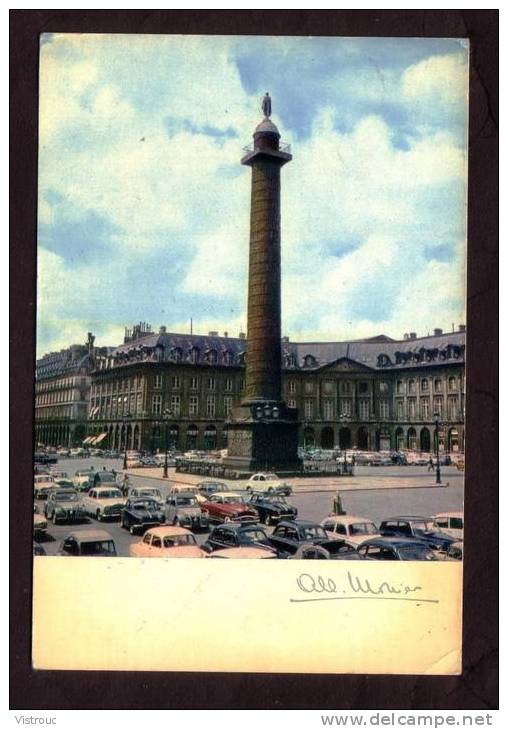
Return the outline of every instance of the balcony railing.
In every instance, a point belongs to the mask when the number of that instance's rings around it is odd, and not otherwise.
[[[274,151],[279,151],[287,154],[291,154],[291,144],[281,141],[279,144],[279,149]],[[254,152],[255,148],[253,143],[250,144],[243,147],[243,151],[248,154]]]

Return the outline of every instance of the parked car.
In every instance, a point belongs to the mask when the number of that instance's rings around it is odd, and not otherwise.
[[[47,533],[47,521],[46,517],[42,514],[39,507],[34,504],[33,529],[33,536],[39,538]]]
[[[424,542],[432,549],[445,552],[455,539],[436,528],[431,517],[413,516],[395,516],[381,522],[379,531],[382,536],[391,537],[412,537]]]
[[[93,477],[93,486],[95,487],[104,485],[115,484],[116,486],[117,480],[117,474],[113,471],[109,471],[104,470],[100,471],[96,471]]]
[[[160,526],[165,520],[164,512],[160,506],[155,500],[148,498],[135,498],[129,497],[126,502],[121,512],[121,523],[122,527],[129,530],[131,534],[144,530],[149,527]]]
[[[52,486],[54,483],[54,476],[50,474],[35,474],[34,477],[34,489],[40,486],[44,486],[48,485]]]
[[[54,482],[54,486],[60,488],[74,489],[74,484],[72,480],[67,478],[55,478]]]
[[[84,520],[87,515],[85,509],[78,493],[75,489],[59,488],[52,491],[49,495],[44,508],[45,515],[48,520],[52,520],[55,525],[58,522],[79,521]]]
[[[321,525],[308,520],[282,520],[276,527],[269,539],[270,544],[276,549],[279,557],[287,557],[295,554],[299,547],[304,543],[326,546],[331,540]]]
[[[289,559],[324,559],[347,560],[352,560],[363,559],[363,557],[359,554],[355,548],[348,544],[343,540],[335,540],[333,544],[327,544],[326,548],[317,544],[303,543]]]
[[[93,485],[95,474],[95,470],[91,469],[87,469],[85,470],[77,470],[72,480],[73,480],[74,488],[81,492],[87,492]]]
[[[34,499],[39,500],[46,500],[49,494],[55,487],[55,485],[53,477],[48,475],[35,475],[34,478]]]
[[[381,537],[368,540],[358,547],[359,554],[367,559],[383,560],[392,561],[396,560],[409,561],[437,561],[438,558],[433,550],[425,542],[419,541],[413,538],[403,537]]]
[[[263,528],[255,524],[239,524],[230,523],[221,525],[215,527],[202,547],[207,553],[226,548],[237,548],[252,547],[263,548],[271,552],[275,552],[272,548],[268,537]]]
[[[381,536],[377,527],[371,520],[363,517],[343,515],[342,516],[330,515],[320,523],[327,533],[329,539],[342,539],[356,548],[365,540],[377,536]]]
[[[250,500],[246,503],[255,508],[259,516],[260,521],[267,526],[278,522],[283,519],[293,519],[297,517],[298,513],[297,508],[289,504],[284,496],[272,493],[263,493],[251,492]]]
[[[199,547],[193,534],[186,529],[175,526],[166,526],[150,529],[148,530],[141,541],[130,545],[129,551],[131,557],[152,557],[175,558],[205,558],[205,553]]]
[[[126,500],[119,489],[115,487],[103,486],[99,486],[91,489],[83,498],[83,503],[87,514],[94,517],[99,521],[105,518],[119,518]]]
[[[463,557],[463,541],[458,541],[453,543],[452,543],[448,549],[446,556],[448,560],[458,561],[462,561]]]
[[[457,540],[463,539],[463,524],[464,516],[462,511],[449,511],[436,514],[433,518],[433,526],[441,531]]]
[[[276,552],[262,548],[252,547],[232,547],[216,550],[206,555],[210,558],[235,559],[276,559],[277,557]]]
[[[34,539],[33,544],[33,555],[36,556],[46,556],[46,552],[43,546],[36,541]]]
[[[165,507],[165,514],[166,522],[187,528],[192,531],[203,530],[208,530],[209,526],[209,519],[207,515],[201,511],[200,503],[194,493],[186,491],[171,494],[167,497]]]
[[[111,535],[107,532],[103,530],[96,530],[83,529],[73,531],[64,538],[61,543],[57,554],[61,556],[79,556],[102,557],[115,557],[117,553],[115,543]]]
[[[69,475],[67,471],[59,470],[60,469],[55,469],[51,467],[50,469],[50,473],[56,481],[58,479],[69,480]]]
[[[236,521],[254,523],[259,521],[258,513],[253,507],[246,504],[243,499],[243,495],[233,492],[219,492],[211,495],[208,500],[201,504],[201,509],[211,522],[223,522]]]
[[[135,487],[129,490],[129,498],[147,498],[152,499],[157,502],[160,508],[164,509],[164,500],[161,493],[159,489],[155,487],[144,486],[142,487]]]
[[[270,472],[260,472],[252,475],[247,481],[246,490],[249,491],[253,490],[260,492],[274,492],[281,495],[288,496],[292,494],[292,487],[288,484],[280,480],[276,473]]]
[[[210,481],[205,481],[197,484],[197,488],[202,495],[208,498],[210,496],[215,493],[224,492],[230,492],[230,487],[222,482]]]

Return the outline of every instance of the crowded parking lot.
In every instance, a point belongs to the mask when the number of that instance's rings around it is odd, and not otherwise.
[[[399,559],[397,539],[422,553],[408,552],[414,559],[448,558],[448,551],[456,555],[457,529],[450,540],[430,539],[431,549],[429,553],[429,534],[445,533],[445,516],[456,526],[461,519],[463,500],[463,473],[453,464],[441,466],[443,485],[437,487],[427,465],[380,464],[374,469],[368,464],[354,466],[354,479],[342,478],[287,479],[282,482],[282,493],[266,484],[243,480],[232,483],[197,477],[183,481],[172,462],[166,479],[162,479],[162,467],[123,471],[123,459],[78,453],[73,456],[59,454],[56,462],[37,465],[34,525],[34,545],[40,545],[40,552],[50,556],[67,553],[62,547],[68,537],[98,534],[108,553],[118,556],[155,556],[159,554],[149,542],[161,538],[161,545],[198,546],[198,550],[185,556],[220,556],[247,556],[240,549],[253,547],[252,558],[264,556],[263,549],[280,558],[350,558],[353,550],[355,558],[377,558],[361,552],[359,543],[345,534],[347,520],[354,516],[359,524],[373,523],[365,535],[372,543],[370,550],[383,550],[384,559]],[[77,500],[72,520],[65,517],[65,510],[57,500],[62,518],[55,517],[55,498]],[[182,519],[177,508],[186,501],[196,507],[194,517],[199,523]],[[323,523],[333,515],[339,522],[340,532],[324,530]],[[110,514],[95,510],[95,504],[108,504],[112,497]],[[344,551],[332,553],[331,541],[344,543]],[[183,550],[172,550],[159,556],[183,556]],[[35,529],[41,518],[46,520],[46,529]],[[167,531],[171,525],[182,530],[180,534]],[[439,527],[432,517],[443,515]],[[95,553],[89,547],[78,553]],[[157,527],[163,530],[157,534],[151,532]],[[374,539],[384,539],[382,543],[375,545]],[[45,474],[50,481],[44,485]]]

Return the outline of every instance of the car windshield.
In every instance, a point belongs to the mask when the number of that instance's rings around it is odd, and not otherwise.
[[[191,546],[197,546],[196,540],[192,534],[184,534],[182,535],[176,535],[165,537],[163,540],[163,544],[164,548],[180,547]]]
[[[78,499],[78,494],[74,492],[70,492],[58,493],[59,492],[55,493],[55,500],[59,502],[73,501],[77,501]]]
[[[458,517],[451,517],[450,520],[450,528],[455,529],[463,529],[463,519]]]
[[[327,535],[324,529],[320,526],[306,526],[300,528],[300,537],[305,540],[308,540],[318,538],[328,539]]]
[[[242,496],[238,495],[233,495],[229,496],[226,496],[222,498],[222,502],[226,504],[230,504],[243,503],[243,499]]]
[[[113,490],[98,491],[97,494],[99,499],[104,499],[119,498],[123,497],[120,491],[116,489],[111,489]]]
[[[377,534],[377,529],[374,523],[370,522],[366,522],[362,523],[355,523],[350,525],[350,536],[363,535],[372,535]]]
[[[142,508],[140,509],[149,508],[153,508],[157,507],[157,502],[152,499],[137,499],[131,504],[136,508]]]
[[[142,490],[136,490],[136,495],[140,497],[149,497],[151,498],[160,497],[160,492],[156,489],[144,489]]]
[[[422,534],[431,531],[434,527],[431,521],[427,521],[421,520],[423,521],[416,521],[412,522],[413,532],[416,534]]]
[[[194,506],[198,504],[197,500],[194,496],[192,497],[179,497],[176,501],[176,506],[183,507]]]
[[[109,555],[115,555],[116,553],[114,542],[111,540],[102,540],[104,541],[84,542],[81,545],[81,555],[86,556]]]
[[[266,536],[262,530],[258,529],[249,529],[242,532],[240,536],[240,541],[245,542],[266,542],[267,540]]]
[[[435,561],[438,559],[431,550],[422,545],[406,545],[398,547],[398,552],[401,560]]]

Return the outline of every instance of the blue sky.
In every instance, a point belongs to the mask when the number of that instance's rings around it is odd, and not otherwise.
[[[389,39],[86,35],[43,35],[41,47],[39,177],[38,355],[85,339],[87,330],[95,332],[98,344],[119,344],[125,327],[141,320],[176,331],[188,331],[191,316],[198,334],[213,329],[233,334],[245,327],[250,188],[250,169],[240,166],[240,156],[261,116],[259,99],[267,89],[272,97],[273,118],[284,140],[292,143],[294,160],[282,170],[283,332],[296,340],[333,340],[385,334],[398,338],[410,330],[421,334],[464,321],[468,43],[444,39]]]

